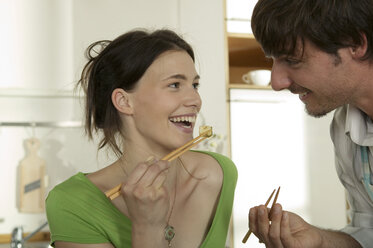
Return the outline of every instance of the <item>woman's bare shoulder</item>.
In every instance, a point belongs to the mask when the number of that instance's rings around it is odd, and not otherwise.
[[[94,172],[87,175],[87,178],[94,184],[102,191],[104,192],[111,189],[115,186],[123,181],[123,173],[118,166],[117,167],[114,163],[104,168]]]
[[[219,163],[215,158],[208,154],[199,152],[191,151],[185,154],[185,159],[183,158],[187,163],[190,170],[196,178],[205,179],[204,181],[209,185],[215,187],[220,187],[222,183],[223,177],[223,172],[221,167]]]

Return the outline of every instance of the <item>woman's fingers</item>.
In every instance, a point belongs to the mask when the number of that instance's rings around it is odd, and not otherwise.
[[[132,172],[129,176],[127,182],[124,183],[122,189],[123,195],[126,199],[133,198],[142,201],[151,202],[165,197],[167,194],[162,187],[166,179],[167,172],[169,167],[169,162],[165,161],[159,161],[149,160],[146,162],[138,164],[136,168]]]
[[[145,187],[148,187],[152,185],[156,177],[160,175],[163,171],[169,168],[169,162],[161,160],[162,161],[158,161],[153,158],[151,158],[146,161],[142,163],[139,163],[129,176],[127,180],[126,185],[131,185],[140,184]]]
[[[157,189],[159,189],[164,186],[163,185],[167,177],[167,175],[169,171],[169,169],[166,169],[162,171],[155,179],[153,183],[153,186]]]
[[[147,170],[143,176],[139,181],[140,184],[146,187],[154,186],[153,185],[153,184],[156,178],[159,176],[163,177],[163,172],[169,168],[169,163],[170,162],[161,160],[162,161],[157,161],[157,162],[149,166]]]
[[[157,161],[153,158],[155,157],[149,157],[145,162],[139,163],[136,167],[131,173],[127,179],[126,184],[128,185],[132,185],[137,184],[140,179],[141,179],[148,169],[150,165]]]

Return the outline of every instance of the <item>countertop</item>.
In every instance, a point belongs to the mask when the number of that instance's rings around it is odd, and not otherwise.
[[[49,242],[27,242],[24,244],[24,248],[47,248],[52,246],[49,246]],[[0,248],[10,248],[10,244],[0,244]]]

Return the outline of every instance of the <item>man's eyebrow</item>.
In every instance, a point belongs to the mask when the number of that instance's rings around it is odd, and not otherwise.
[[[176,79],[187,80],[187,77],[183,74],[175,74],[173,75],[172,75],[163,79],[164,81],[170,79]],[[197,74],[194,78],[194,80],[200,79],[200,76],[198,75]]]

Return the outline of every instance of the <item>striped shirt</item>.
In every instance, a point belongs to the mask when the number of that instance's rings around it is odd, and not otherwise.
[[[350,213],[351,222],[344,228],[340,231],[350,234],[353,237],[364,247],[372,247],[373,241],[373,187],[364,181],[364,172],[362,151],[366,149],[366,153],[369,167],[373,168],[373,124],[371,119],[364,113],[354,106],[348,105],[336,109],[330,130],[335,150],[335,155],[336,169],[339,177],[347,192],[347,195],[350,206]],[[373,176],[365,173],[366,176]]]

